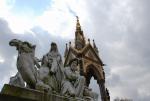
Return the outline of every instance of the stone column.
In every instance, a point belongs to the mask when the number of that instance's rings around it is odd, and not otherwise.
[[[100,92],[101,96],[101,100],[104,101],[110,101],[107,96],[107,94],[105,86],[105,82],[106,81],[102,80],[98,82],[99,84]]]
[[[80,73],[81,76],[84,76],[83,64],[82,55],[79,55],[79,61]]]

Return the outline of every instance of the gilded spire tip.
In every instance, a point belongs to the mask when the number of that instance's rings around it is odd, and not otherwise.
[[[79,20],[79,18],[80,17],[76,16],[76,19]]]
[[[80,31],[81,28],[79,20],[79,18],[80,17],[76,16],[77,21],[76,25],[76,29],[79,29]]]

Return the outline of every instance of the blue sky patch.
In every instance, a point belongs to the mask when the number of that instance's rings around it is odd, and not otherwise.
[[[12,12],[19,14],[19,13],[23,14],[21,13],[26,13],[27,15],[28,11],[30,14],[32,11],[33,15],[37,16],[35,15],[41,15],[44,11],[45,9],[46,11],[47,7],[49,7],[51,3],[51,0],[15,0],[14,4],[13,5]]]

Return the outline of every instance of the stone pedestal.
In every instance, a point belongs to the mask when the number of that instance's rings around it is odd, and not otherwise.
[[[85,101],[82,99],[76,98],[72,98],[58,95],[54,94],[49,94],[35,90],[31,89],[18,87],[6,84],[5,84],[0,94],[0,101]]]

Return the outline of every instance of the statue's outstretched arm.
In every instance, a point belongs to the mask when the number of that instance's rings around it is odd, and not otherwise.
[[[75,81],[77,79],[77,75],[73,73],[69,70],[65,70],[65,72],[66,78],[72,81]]]

